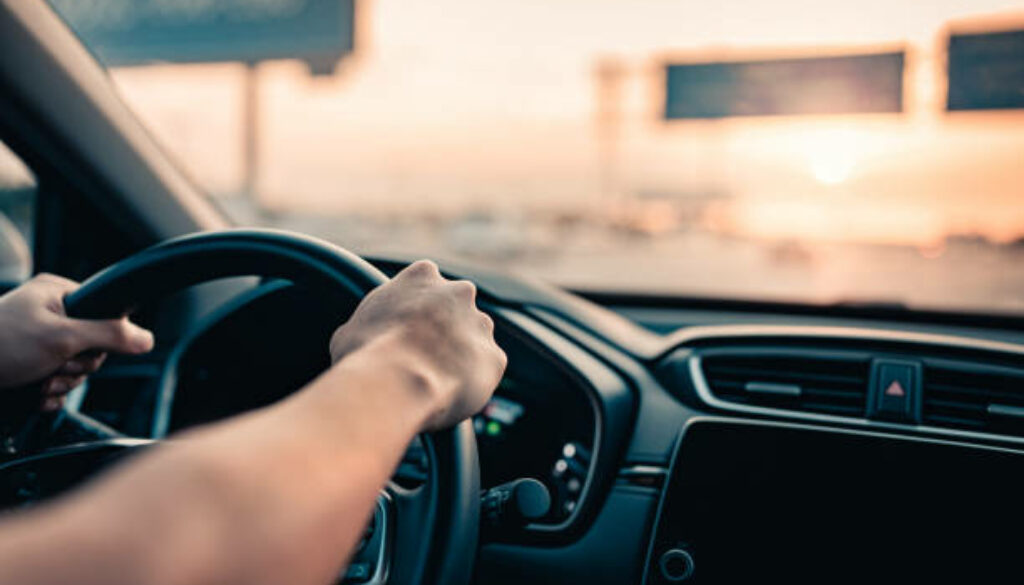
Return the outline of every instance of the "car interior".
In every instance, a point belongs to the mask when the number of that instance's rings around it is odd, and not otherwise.
[[[501,264],[440,260],[442,274],[476,283],[480,308],[492,317],[510,364],[494,396],[482,412],[453,429],[421,436],[412,444],[382,495],[362,543],[337,583],[733,583],[761,581],[1012,581],[1020,572],[1020,535],[1024,512],[1024,316],[1006,311],[972,312],[884,303],[809,303],[573,289],[503,270]],[[96,58],[46,3],[4,0],[0,2],[0,140],[31,181],[6,201],[0,234],[16,243],[0,245],[5,291],[37,272],[58,273],[85,283],[65,301],[71,317],[114,317],[125,314],[156,333],[157,349],[143,356],[114,356],[53,415],[39,414],[25,401],[0,406],[0,500],[6,508],[28,507],[58,496],[175,433],[276,402],[303,386],[329,365],[328,339],[366,294],[408,264],[413,255],[358,255],[335,243],[293,231],[253,227],[230,220],[176,164],[122,100]],[[24,242],[6,223],[31,226]]]

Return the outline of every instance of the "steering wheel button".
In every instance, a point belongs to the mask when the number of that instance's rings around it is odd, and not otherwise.
[[[371,563],[360,562],[351,564],[346,571],[344,579],[347,582],[363,582],[368,580],[371,575]]]

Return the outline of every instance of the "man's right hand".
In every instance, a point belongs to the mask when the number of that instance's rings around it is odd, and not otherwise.
[[[329,346],[334,363],[354,354],[370,352],[389,366],[397,368],[413,382],[412,387],[425,394],[432,404],[431,413],[421,431],[426,431],[449,427],[476,413],[484,406],[496,387],[507,363],[507,357],[494,341],[494,322],[476,307],[476,287],[468,281],[450,281],[441,276],[436,265],[429,261],[420,261],[411,265],[365,297],[349,321],[336,330]]]

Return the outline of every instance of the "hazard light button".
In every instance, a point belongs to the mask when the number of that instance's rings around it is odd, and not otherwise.
[[[898,360],[879,359],[872,361],[871,380],[868,404],[868,414],[870,418],[903,422],[918,422],[920,418],[921,392],[920,388],[921,376],[921,366],[918,362]]]

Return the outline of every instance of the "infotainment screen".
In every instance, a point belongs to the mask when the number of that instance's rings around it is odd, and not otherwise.
[[[1011,450],[793,425],[706,420],[691,423],[683,435],[666,490],[647,569],[647,583],[825,583],[855,581],[867,583],[982,582],[1024,582],[1024,456]]]

